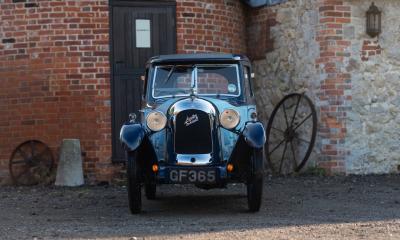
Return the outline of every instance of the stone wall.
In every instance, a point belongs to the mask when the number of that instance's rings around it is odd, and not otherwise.
[[[286,93],[305,91],[314,101],[318,109],[319,127],[317,142],[310,164],[322,167],[333,173],[361,174],[378,173],[393,173],[399,171],[400,161],[399,142],[400,112],[400,82],[400,49],[398,44],[400,39],[399,14],[400,2],[393,0],[374,1],[382,13],[382,33],[379,37],[371,38],[366,33],[366,12],[373,1],[353,0],[292,0],[276,6],[258,9],[249,14],[249,38],[248,53],[254,60],[254,70],[256,74],[256,89],[261,119],[266,122],[273,108]],[[261,29],[265,32],[261,34],[253,34]]]
[[[250,56],[253,60],[253,64],[255,75],[255,89],[257,97],[257,103],[259,111],[259,118],[266,124],[271,113],[274,107],[285,95],[295,92],[305,92],[315,102],[317,102],[317,93],[319,90],[320,79],[315,66],[315,61],[319,54],[319,46],[316,41],[316,34],[318,22],[318,8],[315,0],[292,0],[281,4],[270,7],[266,7],[249,12],[248,29],[250,38],[248,47]],[[309,164],[314,165],[316,161],[316,155],[320,150],[320,142],[318,139],[315,152],[310,159]],[[263,32],[261,35],[253,33],[259,30]]]
[[[369,37],[365,32],[365,13],[373,1],[357,0],[347,1],[352,9],[352,23],[349,27],[347,36],[351,41],[351,58],[346,65],[352,76],[352,110],[348,117],[348,139],[347,143],[351,151],[346,160],[346,168],[348,173],[362,174],[375,173],[389,173],[398,172],[400,163],[400,113],[400,49],[399,45],[400,39],[400,2],[396,0],[387,0],[375,1],[376,6],[382,11],[382,34],[376,38]]]

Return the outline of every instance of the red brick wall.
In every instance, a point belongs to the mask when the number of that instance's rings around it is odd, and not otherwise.
[[[270,32],[270,28],[277,24],[276,19],[276,12],[270,7],[262,7],[264,8],[249,9],[247,15],[247,36],[248,34],[247,43],[247,53],[248,57],[252,60],[257,60],[265,58],[266,53],[274,50],[274,39],[272,39]]]
[[[344,39],[343,32],[344,25],[351,22],[351,7],[344,4],[342,0],[321,0],[319,10],[319,23],[317,37],[316,39],[320,46],[320,56],[316,60],[316,66],[323,78],[320,89],[319,96],[320,118],[320,134],[322,143],[321,154],[319,161],[319,166],[324,168],[333,173],[340,172],[345,172],[345,160],[349,150],[345,148],[346,136],[346,124],[347,112],[351,110],[351,104],[352,96],[350,95],[351,85],[351,74],[347,73],[345,69],[338,67],[337,63],[345,62],[346,58],[350,58],[350,41]]]
[[[377,39],[376,41],[365,40],[363,42],[361,54],[361,60],[364,61],[368,61],[371,56],[379,55],[382,53],[382,49]]]
[[[41,140],[49,145],[57,158],[61,141],[65,138],[81,138],[82,150],[86,152],[84,163],[85,174],[90,182],[108,180],[112,178],[116,168],[111,162],[111,119],[110,96],[109,33],[108,0],[56,1],[19,1],[15,3],[11,0],[3,0],[0,5],[0,180],[8,175],[8,160],[13,149],[20,143],[29,139]],[[234,0],[208,0],[202,1],[186,0],[177,0],[177,48],[179,53],[200,51],[213,52],[229,52],[246,53],[244,10],[241,2]]]
[[[246,54],[246,35],[245,12],[244,5],[239,0],[206,0],[202,1],[188,0],[177,0],[177,47],[178,53],[191,52],[220,52]]]
[[[86,155],[84,164],[85,172],[90,181],[108,179],[110,174],[111,139],[109,69],[109,35],[108,2],[99,0],[77,1],[40,1],[32,3],[15,3],[11,0],[4,0],[0,5],[0,178],[8,175],[7,163],[12,151],[19,143],[29,139],[38,139],[50,145],[56,155],[63,138],[79,138]]]

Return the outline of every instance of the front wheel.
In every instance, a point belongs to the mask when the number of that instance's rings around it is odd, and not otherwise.
[[[260,208],[262,200],[263,184],[263,151],[261,150],[254,150],[252,154],[251,165],[251,173],[248,179],[247,186],[247,193],[248,207],[250,212],[258,212]]]
[[[127,155],[127,181],[129,208],[131,213],[134,214],[140,213],[141,209],[141,193],[140,170],[140,165],[138,162],[137,156],[137,152],[135,151],[133,152],[128,152]]]

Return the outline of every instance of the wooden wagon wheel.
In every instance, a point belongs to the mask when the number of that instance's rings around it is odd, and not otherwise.
[[[53,167],[54,163],[54,159],[52,153],[50,149],[47,145],[40,141],[36,140],[29,140],[19,145],[13,152],[10,158],[9,165],[10,174],[13,181],[15,185],[35,185],[43,182],[50,177]]]
[[[315,142],[317,127],[317,116],[314,104],[312,102],[306,95],[298,93],[294,93],[286,96],[280,101],[271,114],[267,127],[266,133],[267,137],[266,149],[268,162],[273,172],[277,174],[284,174],[284,175],[300,171],[307,161],[312,151]]]

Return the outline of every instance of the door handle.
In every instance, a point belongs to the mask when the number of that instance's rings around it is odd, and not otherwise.
[[[121,60],[118,61],[116,61],[116,64],[123,64],[125,62]]]

